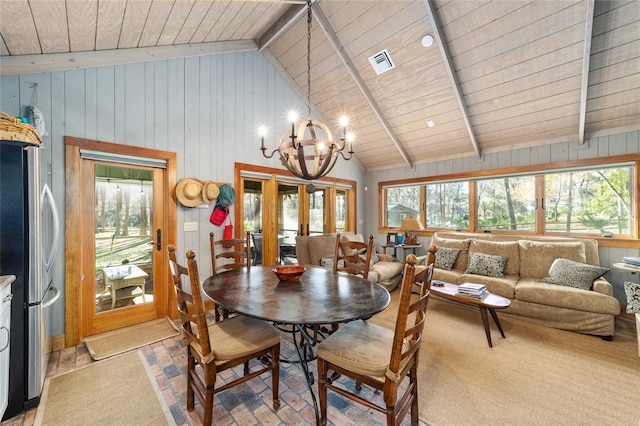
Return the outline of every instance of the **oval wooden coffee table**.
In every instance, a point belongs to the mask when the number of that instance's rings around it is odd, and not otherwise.
[[[504,297],[490,293],[483,299],[477,299],[457,294],[459,285],[457,285],[437,280],[433,280],[430,290],[432,294],[451,300],[459,302],[478,306],[480,311],[489,347],[492,347],[492,343],[487,311],[490,313],[495,323],[503,338],[506,338],[495,309],[507,309],[510,305],[510,300]],[[444,284],[442,286],[435,286],[436,282]]]

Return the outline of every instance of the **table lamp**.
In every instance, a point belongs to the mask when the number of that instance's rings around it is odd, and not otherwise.
[[[417,235],[414,231],[419,231],[424,229],[422,223],[415,217],[407,217],[403,219],[400,229],[405,232],[404,245],[414,245],[418,244],[417,239]]]

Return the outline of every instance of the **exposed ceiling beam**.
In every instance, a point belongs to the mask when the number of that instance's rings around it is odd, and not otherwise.
[[[439,21],[432,4],[431,0],[423,0],[427,8],[427,14],[432,28],[434,32],[434,38],[438,45],[443,58],[443,61],[458,103],[470,140],[478,158],[481,158],[481,153],[476,138],[474,130],[470,122],[468,113],[454,69],[450,59],[450,55],[443,38]]]
[[[582,79],[581,90],[579,119],[578,140],[578,144],[583,146],[585,139],[585,132],[586,112],[588,88],[590,63],[590,56],[593,26],[594,8],[595,0],[587,0],[586,5],[587,7],[585,21],[585,31],[583,56]]]
[[[260,38],[258,44],[258,50],[262,52],[265,49],[291,26],[306,12],[306,3],[303,5],[295,5],[288,8],[283,15],[280,16],[274,23]]]
[[[139,48],[103,50],[99,51],[29,55],[3,56],[0,60],[0,75],[11,75],[72,70],[110,65],[119,65],[149,61],[155,61],[244,51],[257,50],[257,43],[252,40],[241,40],[164,46]]]
[[[338,55],[349,73],[357,85],[374,112],[378,119],[397,149],[407,165],[413,169],[413,162],[402,145],[383,112],[357,70],[354,66],[348,54],[347,54],[324,14],[316,2],[312,6],[313,12],[319,24],[335,51]]]
[[[300,99],[305,100],[307,99],[307,94],[303,92],[299,86],[287,71],[268,48],[266,48],[261,52],[274,68],[279,75],[283,77],[287,84],[293,89]],[[312,115],[325,124],[330,122],[325,119],[317,110],[313,104],[310,105]],[[351,158],[360,169],[360,170],[366,173],[367,169],[360,159],[357,158],[357,153]],[[335,129],[330,129],[335,133]]]

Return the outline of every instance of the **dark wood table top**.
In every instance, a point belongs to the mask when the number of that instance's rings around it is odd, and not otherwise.
[[[382,286],[357,276],[341,273],[318,267],[308,267],[298,282],[285,282],[279,280],[268,266],[252,266],[247,273],[247,268],[227,272],[210,277],[203,282],[203,291],[206,296],[226,309],[252,317],[284,324],[323,324],[349,321],[368,317],[382,311],[390,304],[390,293]]]

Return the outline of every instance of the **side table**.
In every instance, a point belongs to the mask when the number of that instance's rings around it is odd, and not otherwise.
[[[395,258],[404,264],[406,261],[406,250],[412,250],[413,254],[416,254],[416,249],[420,248],[421,244],[410,245],[406,244],[385,244],[381,245],[387,253],[387,249],[393,248],[393,254]],[[398,258],[397,253],[398,248],[401,250],[401,259]]]

